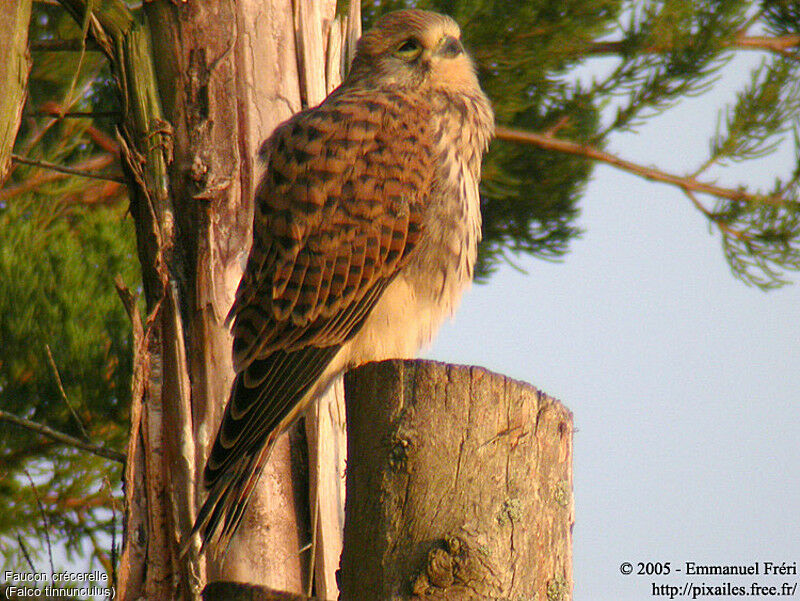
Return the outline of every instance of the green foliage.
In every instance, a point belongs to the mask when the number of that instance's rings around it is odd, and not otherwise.
[[[708,90],[714,80],[713,76],[732,55],[724,50],[745,22],[744,14],[749,2],[742,0],[717,0],[698,2],[678,2],[666,0],[634,4],[626,13],[626,23],[618,28],[619,63],[613,73],[598,85],[593,92],[602,98],[605,94],[624,98],[622,105],[617,108],[615,117],[602,133],[630,130],[647,118],[657,114],[668,108],[681,98],[699,94]]]
[[[87,429],[91,430],[94,422],[124,422],[130,386],[130,360],[129,321],[114,290],[113,277],[118,274],[133,282],[136,276],[132,233],[118,210],[72,207],[67,215],[52,219],[52,204],[40,197],[16,199],[0,212],[0,229],[4,234],[0,243],[0,278],[5,283],[0,290],[0,336],[3,342],[0,352],[0,399],[5,409],[52,425],[74,436],[81,434],[60,395],[45,349],[49,345],[67,395],[78,409]],[[124,438],[117,438],[114,443],[121,444]],[[39,399],[33,409],[30,402]]]
[[[113,277],[119,273],[127,282],[137,282],[137,273],[132,232],[118,209],[75,207],[53,219],[54,201],[39,194],[16,199],[0,211],[0,336],[0,407],[79,438],[85,437],[121,449],[125,446],[130,395],[131,361],[130,323],[114,290]],[[111,491],[103,487],[103,477],[110,477],[118,494],[119,466],[104,459],[66,449],[16,427],[0,423],[0,534],[22,533],[27,540],[42,540],[36,533],[42,524],[33,493],[24,471],[33,472],[52,522],[73,546],[88,527],[94,527],[108,518],[97,510],[107,507]],[[47,351],[49,346],[69,403],[63,399]],[[88,507],[82,501],[100,496],[104,501]]]
[[[117,184],[61,175],[17,164],[0,203],[0,408],[73,436],[124,450],[127,438],[132,356],[130,322],[112,284],[118,274],[130,285],[138,286],[139,278],[132,224],[123,206],[124,189]],[[120,497],[121,465],[64,446],[10,424],[0,423],[0,550],[7,566],[20,561],[20,536],[33,558],[43,562],[45,525],[54,545],[65,545],[69,556],[85,552],[87,539],[110,528],[112,497]],[[61,119],[35,113],[39,109],[85,111],[113,109],[106,63],[98,53],[37,53],[31,74],[29,100],[14,152],[33,159],[74,166],[93,159],[106,159],[106,171],[120,170],[107,148],[113,144],[111,120]],[[57,6],[36,4],[31,25],[31,40],[76,39],[80,34],[71,19]]]
[[[750,83],[738,93],[736,103],[720,111],[720,124],[710,143],[709,158],[697,171],[698,175],[707,172],[712,165],[744,162],[768,157],[792,136],[795,154],[795,168],[787,175],[777,177],[771,189],[754,191],[748,199],[719,199],[713,211],[708,213],[709,220],[720,229],[724,254],[733,272],[744,281],[765,289],[777,287],[789,282],[785,271],[800,271],[800,120],[800,57],[790,58],[779,55],[763,62],[752,72]]]
[[[778,36],[800,33],[800,4],[795,0],[761,0],[760,7],[763,12],[763,19],[768,33]]]
[[[483,259],[479,266],[478,277],[486,279],[500,257],[514,264],[506,252],[531,254],[547,259],[556,259],[567,251],[569,241],[579,233],[573,222],[578,214],[577,204],[590,173],[591,164],[580,157],[564,156],[542,149],[504,143],[495,143],[484,165],[482,189],[483,238],[480,249]],[[574,98],[562,99],[551,107],[533,106],[519,112],[511,123],[514,127],[534,131],[546,131],[563,123],[560,132],[583,141],[597,130],[598,114],[582,95]]]
[[[725,255],[733,271],[748,282],[766,289],[788,283],[784,270],[800,271],[800,258],[797,251],[797,241],[800,237],[800,206],[796,185],[792,195],[791,205],[769,202],[769,196],[751,201],[721,201],[714,213],[714,221],[723,224],[723,247]],[[773,194],[776,196],[785,186],[778,181]]]
[[[727,161],[745,161],[764,157],[776,150],[785,134],[792,130],[793,121],[800,113],[800,81],[797,77],[796,65],[788,59],[780,57],[763,63],[751,73],[751,83],[738,93],[736,103],[724,113],[724,126],[719,126],[711,142],[708,161],[720,162]]]

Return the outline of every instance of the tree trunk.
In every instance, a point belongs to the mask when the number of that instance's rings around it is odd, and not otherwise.
[[[169,169],[175,221],[175,250],[170,268],[180,295],[182,328],[170,334],[187,345],[183,364],[173,367],[188,374],[190,385],[186,416],[166,426],[164,433],[185,430],[182,460],[191,465],[192,477],[178,484],[186,492],[174,498],[182,538],[187,535],[203,497],[202,471],[232,383],[231,339],[224,320],[235,293],[250,246],[252,215],[252,192],[256,178],[254,156],[259,140],[300,106],[294,56],[293,31],[287,5],[219,0],[199,3],[154,2],[146,4],[154,47],[153,54],[165,116],[173,130],[173,160]],[[292,465],[287,438],[277,445],[240,531],[223,561],[212,553],[206,555],[208,579],[244,580],[296,591],[302,591],[301,534],[306,524],[298,525],[299,510],[292,485]],[[247,25],[257,8],[272,30],[265,36]],[[248,79],[248,73],[273,73],[266,65],[283,67],[279,78]],[[288,97],[288,103],[255,104],[255,97]],[[201,570],[196,575],[195,594],[205,579]],[[255,47],[271,53],[269,64]]]
[[[4,5],[0,10],[0,74],[0,83],[2,87],[0,94],[0,187],[4,183],[10,171],[11,156],[27,93],[27,84],[31,63],[28,48],[28,28],[31,11],[31,0],[4,0]]]
[[[560,600],[572,597],[571,530],[574,519],[572,493],[572,416],[564,406],[528,385],[475,367],[449,366],[441,363],[397,360],[367,365],[346,375],[348,437],[347,498],[340,586],[345,601],[406,600],[537,599]]]
[[[309,538],[308,483],[303,481],[311,471],[317,483],[342,469],[325,465],[328,457],[343,457],[344,452],[311,457],[313,469],[298,469],[298,458],[306,458],[305,436],[299,428],[291,451],[288,436],[278,442],[240,530],[224,560],[211,553],[199,558],[196,546],[186,559],[179,554],[202,500],[202,471],[232,380],[230,335],[224,324],[249,250],[253,191],[257,180],[256,149],[276,125],[309,103],[316,104],[338,83],[351,27],[334,18],[334,1],[292,4],[289,0],[213,0],[180,4],[163,0],[145,3],[147,20],[134,18],[120,1],[106,0],[89,21],[90,33],[108,58],[118,83],[123,119],[120,125],[121,155],[131,183],[131,212],[135,221],[148,315],[145,324],[139,322],[135,301],[122,284],[119,288],[134,321],[134,374],[131,428],[126,469],[126,533],[119,573],[121,599],[197,599],[207,579],[232,579],[271,586],[298,593],[307,588],[309,560],[300,550]],[[335,543],[323,545],[317,564],[328,589],[333,581],[331,553],[339,554]],[[80,24],[84,22],[85,0],[63,0]],[[319,531],[341,528],[336,524],[319,522]],[[318,512],[330,523],[330,511]]]

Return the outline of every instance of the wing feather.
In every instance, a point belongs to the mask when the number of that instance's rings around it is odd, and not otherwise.
[[[194,531],[202,530],[204,541],[215,539],[227,542],[235,531],[276,436],[290,424],[340,347],[358,331],[383,291],[409,259],[418,242],[433,178],[433,140],[430,108],[417,97],[396,93],[383,97],[372,91],[351,90],[333,94],[320,106],[295,116],[276,130],[265,146],[268,167],[256,193],[253,246],[229,319],[233,319],[235,383],[203,477],[210,494],[199,515]]]

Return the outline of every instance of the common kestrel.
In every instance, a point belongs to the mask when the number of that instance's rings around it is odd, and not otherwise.
[[[460,29],[450,17],[420,10],[404,10],[384,15],[358,42],[355,58],[345,81],[318,106],[299,113],[278,127],[262,147],[267,169],[256,191],[252,249],[229,318],[233,320],[235,382],[203,477],[210,494],[199,512],[194,531],[201,531],[203,541],[225,548],[236,530],[275,441],[343,370],[371,361],[412,356],[431,339],[444,318],[452,314],[462,292],[472,279],[481,223],[478,186],[482,156],[493,133],[493,113],[460,40]]]

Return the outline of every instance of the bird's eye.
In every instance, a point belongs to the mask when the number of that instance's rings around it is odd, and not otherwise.
[[[401,43],[394,52],[395,56],[404,60],[414,60],[421,52],[422,48],[418,41],[412,38],[410,38]]]

